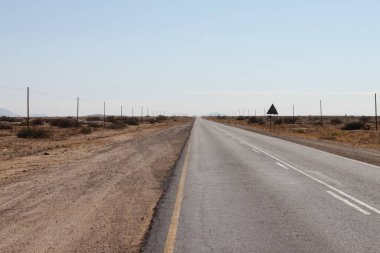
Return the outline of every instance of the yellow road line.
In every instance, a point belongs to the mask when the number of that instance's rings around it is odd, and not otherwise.
[[[178,190],[177,192],[175,205],[173,211],[172,217],[167,236],[164,252],[167,253],[173,253],[175,244],[178,225],[181,207],[182,202],[186,176],[188,168],[189,152],[190,154],[191,144],[191,136],[189,140],[189,145],[187,150],[185,159],[179,183]]]

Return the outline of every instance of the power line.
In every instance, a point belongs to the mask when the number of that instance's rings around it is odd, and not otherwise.
[[[19,90],[23,91],[26,89],[24,88],[20,88],[12,87],[8,86],[0,85],[0,88],[9,89],[15,90]]]

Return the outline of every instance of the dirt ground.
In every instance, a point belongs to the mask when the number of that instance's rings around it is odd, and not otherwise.
[[[301,119],[299,123],[293,124],[286,124],[276,125],[276,130],[271,132],[269,130],[269,121],[262,125],[258,124],[250,124],[245,120],[237,120],[234,118],[221,119],[216,117],[209,117],[209,119],[217,122],[239,127],[244,129],[279,138],[325,151],[350,158],[380,166],[380,131],[370,130],[365,130],[345,131],[340,129],[344,124],[334,125],[326,123],[322,126],[313,124]],[[325,118],[324,121],[329,121],[329,118]],[[357,119],[350,119],[355,121]]]
[[[24,140],[9,136],[0,137],[0,252],[138,252],[143,238],[149,226],[154,208],[162,193],[167,177],[178,158],[191,130],[191,118],[183,118],[178,120],[152,125],[140,125],[121,130],[100,130],[88,135],[76,135],[55,140]]]

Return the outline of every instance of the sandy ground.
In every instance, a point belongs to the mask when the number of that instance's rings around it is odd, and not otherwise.
[[[189,120],[152,126],[142,126],[119,131],[99,131],[90,135],[76,136],[55,142],[42,144],[34,140],[26,140],[26,142],[35,143],[31,151],[17,155],[11,152],[3,152],[0,161],[0,252],[138,252],[141,242],[151,221],[153,210],[163,191],[164,184],[182,149],[185,144],[191,128],[191,124]]]
[[[210,119],[217,122],[241,128],[247,130],[274,137],[311,147],[342,156],[380,166],[380,132],[371,131],[367,131],[369,133],[362,133],[366,131],[347,131],[345,134],[344,138],[333,140],[325,140],[320,138],[320,136],[324,136],[323,130],[318,130],[322,133],[316,134],[306,134],[308,133],[295,134],[294,131],[288,131],[284,125],[282,128],[277,127],[277,132],[269,132],[269,129],[262,126],[250,125],[238,121],[232,122],[227,122],[222,120]],[[357,140],[359,138],[365,138],[365,140],[361,142]],[[330,126],[326,131],[331,131]],[[371,137],[372,134],[375,137]]]

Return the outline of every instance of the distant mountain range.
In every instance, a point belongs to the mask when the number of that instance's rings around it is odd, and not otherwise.
[[[0,108],[0,116],[4,116],[13,117],[19,116],[18,115],[4,108]]]

